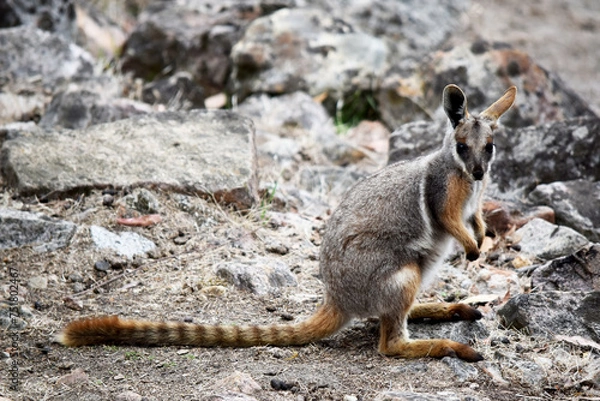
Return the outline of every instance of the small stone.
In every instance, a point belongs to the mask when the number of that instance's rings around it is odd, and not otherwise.
[[[35,277],[31,277],[28,281],[28,286],[33,289],[46,289],[48,285],[48,281],[47,277],[43,276],[33,276]]]
[[[105,206],[109,207],[113,205],[114,201],[115,200],[113,195],[107,194],[102,196],[102,205]]]
[[[134,202],[133,202],[135,209],[144,214],[154,214],[158,213],[160,208],[160,204],[158,200],[155,195],[148,190],[143,188],[139,188],[134,191]]]
[[[96,261],[94,265],[94,268],[99,271],[105,272],[109,270],[110,268],[111,267],[109,262],[105,260],[100,260],[102,261]]]
[[[143,397],[140,395],[134,392],[130,391],[126,391],[116,396],[115,400],[118,401],[142,401]]]
[[[87,382],[89,378],[87,374],[81,368],[77,368],[72,372],[59,378],[56,383],[69,386],[72,386],[79,383],[83,383]]]
[[[249,395],[254,394],[262,390],[261,386],[252,378],[252,376],[246,373],[235,371],[231,375],[219,380],[212,385],[211,388],[218,391],[224,391]]]
[[[292,389],[295,385],[295,383],[286,382],[282,380],[276,378],[272,378],[274,379],[271,379],[270,384],[273,389],[277,391],[287,391]]]
[[[85,291],[86,288],[85,284],[79,282],[75,282],[74,284],[73,282],[72,289],[73,293],[79,293]]]
[[[290,321],[294,320],[294,316],[288,313],[282,313],[280,316],[282,320],[289,321]]]
[[[118,381],[120,381],[125,380],[125,376],[121,374],[118,374],[113,377],[113,380]]]
[[[74,283],[80,283],[84,280],[82,275],[78,273],[75,272],[68,275],[68,280]]]

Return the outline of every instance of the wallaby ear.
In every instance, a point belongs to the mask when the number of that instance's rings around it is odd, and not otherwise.
[[[467,100],[463,91],[457,86],[453,84],[445,86],[443,93],[443,104],[444,110],[451,122],[453,129],[465,118],[468,117],[467,104]]]
[[[484,111],[480,115],[480,117],[486,118],[494,122],[495,122],[514,104],[517,92],[516,86],[512,86],[506,90],[502,97],[495,102]]]

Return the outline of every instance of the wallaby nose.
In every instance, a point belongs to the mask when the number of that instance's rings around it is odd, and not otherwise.
[[[479,168],[476,168],[473,172],[473,176],[475,180],[482,180],[484,176],[484,172],[483,169]]]

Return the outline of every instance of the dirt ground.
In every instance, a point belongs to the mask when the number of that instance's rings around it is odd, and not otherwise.
[[[183,209],[178,195],[158,192],[163,222],[153,227],[130,229],[154,241],[160,249],[149,257],[126,261],[94,248],[89,235],[89,226],[95,224],[117,232],[124,229],[116,224],[117,209],[102,205],[102,196],[99,191],[77,198],[41,204],[34,199],[20,199],[5,189],[0,194],[1,206],[36,211],[77,223],[79,227],[69,248],[39,255],[28,248],[0,252],[0,298],[9,299],[9,272],[17,269],[21,302],[33,312],[26,328],[19,332],[18,346],[19,390],[9,390],[8,369],[4,369],[0,383],[0,397],[16,400],[112,400],[129,390],[149,400],[198,400],[223,390],[219,381],[237,371],[249,374],[263,389],[252,395],[260,400],[369,400],[388,390],[422,392],[448,398],[448,391],[463,399],[494,400],[596,399],[599,394],[581,387],[575,379],[582,374],[577,362],[590,357],[590,353],[563,344],[549,343],[499,328],[492,312],[483,322],[491,333],[490,339],[472,344],[490,361],[502,361],[505,354],[535,355],[552,361],[553,354],[559,351],[572,356],[572,363],[550,365],[539,387],[526,382],[505,363],[502,368],[505,384],[487,370],[485,363],[476,364],[477,376],[460,381],[444,361],[430,360],[411,361],[383,357],[376,352],[377,322],[357,322],[331,338],[305,347],[230,349],[201,349],[110,347],[68,349],[51,342],[54,335],[69,321],[90,315],[115,314],[132,318],[198,322],[269,323],[301,320],[317,308],[321,295],[317,258],[322,219],[307,219],[309,230],[285,221],[283,216],[268,207],[242,214],[226,210],[199,198],[188,198],[189,204]],[[600,111],[600,86],[597,75],[600,65],[600,2],[594,0],[573,2],[557,0],[517,1],[484,0],[474,3],[471,18],[475,28],[485,39],[508,41],[528,51],[548,69],[556,71]],[[249,259],[268,254],[272,242],[284,244],[290,251],[280,256],[297,276],[299,285],[263,297],[237,290],[216,277],[213,266],[231,259]],[[441,300],[439,288],[458,288],[458,284],[441,282],[421,300]],[[46,289],[28,288],[27,282],[36,275],[49,278]],[[95,262],[106,258],[119,268],[101,272],[94,268]],[[0,364],[7,366],[7,353],[14,351],[3,335]],[[279,391],[272,388],[273,378],[293,386],[289,390]],[[81,275],[84,291],[75,291],[74,272]],[[503,337],[509,341],[491,342],[493,337]],[[77,375],[80,368],[86,376]]]

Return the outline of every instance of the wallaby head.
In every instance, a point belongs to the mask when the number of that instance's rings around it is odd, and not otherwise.
[[[467,99],[464,93],[458,86],[451,84],[444,89],[443,96],[443,106],[446,114],[450,120],[452,128],[445,137],[444,146],[452,155],[457,164],[467,176],[477,181],[482,180],[489,168],[494,156],[495,148],[493,140],[493,132],[497,125],[498,120],[514,103],[516,95],[516,87],[512,86],[501,97],[478,116],[470,115],[467,108]]]

